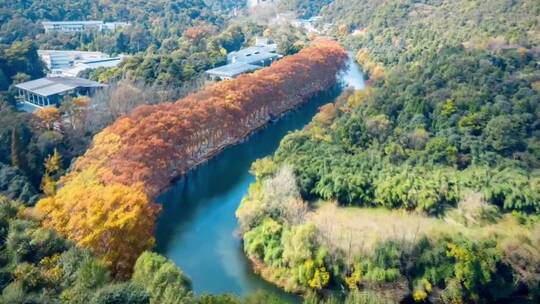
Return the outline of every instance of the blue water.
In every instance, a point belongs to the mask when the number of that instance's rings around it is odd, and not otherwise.
[[[197,294],[208,293],[231,293],[242,296],[254,291],[261,289],[276,293],[279,297],[292,303],[300,301],[298,297],[286,293],[273,285],[266,282],[252,272],[248,261],[242,251],[241,242],[235,232],[238,226],[235,216],[235,212],[243,196],[254,179],[249,173],[250,166],[256,159],[273,154],[282,138],[289,132],[300,129],[310,121],[321,105],[332,102],[342,89],[336,89],[317,96],[296,110],[289,113],[276,122],[261,130],[242,143],[227,149],[206,163],[193,170],[178,182],[168,191],[162,194],[158,200],[164,205],[157,227],[157,251],[171,259],[192,279],[194,290]],[[352,64],[342,78],[344,83],[357,89],[364,88],[363,74],[357,65]]]

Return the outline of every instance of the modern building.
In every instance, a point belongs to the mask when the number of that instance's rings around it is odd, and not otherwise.
[[[52,71],[58,69],[62,69],[71,68],[76,62],[81,61],[97,59],[109,58],[109,56],[101,52],[74,51],[70,50],[38,50],[38,54],[42,61],[46,63],[47,68]]]
[[[235,52],[231,52],[227,57],[228,64],[239,62],[256,65],[266,66],[270,64],[281,57],[281,55],[277,54],[277,44],[268,44],[266,45],[258,45],[251,47],[245,48]]]
[[[268,41],[262,38],[257,38],[255,46],[242,49],[238,51],[228,54],[227,59],[227,65],[222,66],[206,71],[206,73],[211,79],[218,80],[225,80],[234,78],[244,73],[252,72],[262,68],[283,57],[277,53],[277,44],[269,44]]]
[[[211,79],[218,80],[226,80],[235,78],[240,75],[246,73],[252,72],[262,68],[262,66],[253,65],[240,62],[236,62],[238,63],[233,63],[222,66],[206,71],[206,74],[210,76]]]
[[[38,54],[45,63],[50,72],[49,76],[58,76],[75,77],[82,71],[88,69],[96,69],[102,67],[108,68],[118,66],[121,62],[124,56],[111,57],[108,55],[101,52],[70,51],[46,50],[38,50]]]
[[[92,96],[97,90],[107,86],[97,82],[75,77],[46,77],[14,85],[17,90],[17,99],[19,103],[18,108],[24,111],[31,112],[44,107],[59,106],[65,96]]]
[[[93,20],[91,21],[43,21],[42,24],[46,33],[55,32],[70,32],[93,31],[113,31],[119,28],[124,27],[129,25],[129,23],[123,22],[111,22],[107,23],[100,21]]]
[[[75,77],[79,76],[81,72],[88,69],[92,70],[100,68],[110,68],[118,66],[123,60],[123,56],[119,56],[117,57],[113,57],[107,58],[86,60],[75,63],[71,68],[62,70],[57,70],[57,74],[52,74],[52,76],[69,77]]]

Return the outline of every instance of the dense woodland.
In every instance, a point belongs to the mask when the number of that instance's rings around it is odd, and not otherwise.
[[[324,20],[335,22],[335,35],[357,54],[356,58],[370,75],[369,87],[362,91],[347,91],[333,104],[326,105],[305,129],[288,135],[273,156],[255,162],[252,170],[257,179],[237,212],[244,234],[244,249],[263,277],[291,291],[323,295],[330,290],[348,290],[357,300],[371,303],[407,301],[445,303],[537,303],[540,298],[540,98],[538,2],[532,1],[337,1],[323,9]],[[358,289],[368,294],[357,295]]]
[[[121,282],[113,280],[112,274],[103,262],[95,258],[90,251],[83,249],[64,239],[52,230],[41,227],[39,222],[29,210],[25,208],[18,202],[0,196],[0,237],[5,241],[0,244],[0,302],[13,304],[44,303],[84,303],[101,304],[120,303],[143,304],[176,304],[180,303],[215,304],[240,304],[279,303],[273,296],[259,292],[249,295],[243,299],[230,295],[207,295],[195,296],[191,288],[191,281],[173,262],[155,253],[145,251],[136,261],[131,279]]]
[[[283,0],[278,11],[293,10],[302,19],[321,14],[320,26],[332,24],[331,34],[354,55],[369,77],[367,90],[346,90],[335,103],[326,105],[307,127],[284,138],[276,154],[253,163],[252,171],[256,179],[237,211],[246,253],[258,274],[287,290],[303,294],[307,303],[394,303],[400,301],[426,303],[537,303],[540,299],[540,2],[531,0],[388,0],[319,0],[307,1]],[[168,259],[148,251],[154,244],[154,224],[160,208],[152,199],[176,177],[320,91],[332,87],[347,55],[336,42],[320,41],[307,48],[307,35],[289,25],[264,24],[233,12],[246,1],[189,0],[185,1],[86,1],[82,0],[28,1],[0,1],[0,195],[0,303],[281,303],[278,299],[260,292],[242,299],[229,295],[193,295],[189,278]],[[30,115],[16,111],[12,84],[44,76],[45,70],[37,55],[37,48],[94,50],[130,55],[118,68],[85,71],[82,76],[110,84],[108,88],[92,98],[66,99],[60,109],[49,109]],[[260,34],[275,40],[281,54],[295,54],[260,72],[212,85],[175,103],[169,103],[205,86],[200,72],[225,62],[227,53],[248,45]],[[113,32],[59,33],[44,34],[40,20],[95,20],[130,22],[130,26]],[[260,13],[266,20],[272,11]]]
[[[74,158],[84,153],[93,135],[138,106],[174,100],[202,87],[206,82],[199,76],[202,71],[225,62],[226,54],[252,42],[256,35],[265,35],[277,42],[282,54],[294,54],[302,48],[296,41],[306,36],[287,27],[274,27],[263,33],[264,28],[246,18],[231,22],[229,13],[233,8],[242,6],[245,1],[194,1],[153,3],[128,1],[104,2],[81,2],[5,1],[0,4],[0,177],[1,208],[2,240],[0,251],[0,303],[252,303],[278,303],[278,299],[263,293],[256,293],[243,299],[230,295],[192,295],[190,281],[171,261],[152,253],[130,254],[130,260],[121,261],[123,269],[128,267],[133,276],[120,281],[106,260],[96,258],[96,252],[82,248],[102,246],[91,238],[117,232],[112,230],[91,232],[81,246],[58,235],[53,231],[43,227],[31,207],[43,196],[54,195],[58,190],[57,179],[65,173]],[[46,109],[32,115],[16,111],[13,84],[45,76],[46,71],[37,54],[37,49],[64,49],[97,50],[111,54],[128,53],[129,57],[119,68],[84,72],[82,76],[109,83],[109,87],[91,99],[85,98],[65,99],[60,109]],[[44,20],[81,20],[130,21],[132,26],[110,33],[93,32],[64,34],[60,33],[44,34],[40,24]],[[117,208],[118,201],[146,199],[147,195],[141,192],[126,196],[133,189],[118,187],[100,194],[111,201],[104,209]],[[130,204],[110,216],[121,216],[120,221],[110,223],[122,228],[134,213],[125,213]],[[153,221],[144,226],[136,226],[133,231],[153,231]],[[131,252],[134,248],[110,249],[118,253]],[[143,243],[134,249],[150,248],[149,243]],[[87,201],[95,205],[99,198],[93,197]],[[88,221],[103,215],[97,211]],[[84,187],[98,187],[84,182]],[[135,242],[134,235],[126,241]]]
[[[142,104],[152,104],[173,100],[201,87],[203,83],[199,76],[201,71],[224,61],[226,52],[240,47],[245,41],[244,33],[236,28],[222,32],[220,28],[226,26],[229,10],[239,6],[242,2],[205,1],[184,1],[180,3],[165,1],[151,3],[126,1],[104,2],[84,1],[2,1],[0,7],[0,120],[2,127],[0,131],[0,192],[12,199],[20,199],[31,205],[36,202],[45,171],[44,160],[56,150],[62,155],[62,167],[67,168],[73,158],[82,154],[87,148],[93,135],[111,123],[119,116]],[[92,100],[66,100],[59,112],[43,113],[37,117],[16,112],[13,84],[45,76],[44,65],[36,54],[38,49],[66,49],[97,50],[111,54],[125,53],[135,54],[117,70],[96,71],[92,78],[110,83],[110,87]],[[82,33],[44,33],[40,23],[45,20],[87,20],[128,21],[133,25],[111,33],[86,32]]]
[[[207,82],[201,75],[203,71],[224,63],[227,53],[251,44],[255,36],[266,34],[277,42],[284,55],[297,52],[301,47],[297,40],[306,41],[306,36],[287,27],[273,27],[263,33],[265,28],[246,18],[229,19],[231,10],[244,2],[204,1],[187,1],[180,3],[166,1],[155,3],[121,1],[116,3],[84,1],[69,1],[63,6],[55,2],[31,1],[13,1],[1,6],[0,17],[0,86],[0,122],[7,127],[0,130],[0,190],[2,194],[14,199],[19,198],[31,206],[37,200],[45,170],[44,161],[56,149],[62,157],[62,169],[68,168],[74,158],[84,153],[95,134],[139,105],[156,104],[181,98],[203,87]],[[58,112],[50,111],[36,117],[15,112],[14,84],[45,76],[44,66],[37,54],[37,48],[96,50],[111,54],[128,53],[126,60],[117,68],[83,71],[80,76],[109,84],[108,88],[104,90],[90,100],[65,100]],[[96,19],[108,21],[129,21],[134,25],[111,33],[43,33],[40,24],[41,20],[80,20]]]
[[[152,45],[143,52],[139,52],[129,57],[116,68],[98,70],[89,72],[89,78],[103,82],[113,82],[118,79],[129,79],[143,82],[154,87],[154,90],[167,91],[172,93],[176,98],[181,97],[186,89],[196,90],[201,88],[200,82],[204,79],[202,74],[206,70],[225,64],[227,53],[238,50],[243,47],[253,45],[255,36],[265,36],[278,45],[278,53],[288,55],[298,52],[308,41],[306,34],[286,25],[277,25],[266,27],[258,24],[249,18],[239,17],[229,22],[226,27],[209,23],[204,23],[187,28],[180,37],[168,38],[161,43]],[[109,50],[105,47],[106,52],[114,53],[114,50]]]
[[[203,22],[214,24],[222,24],[228,18],[227,14],[231,9],[243,7],[245,1],[234,1],[192,0],[180,1],[162,0],[149,2],[145,1],[132,1],[128,0],[116,1],[56,0],[52,1],[3,1],[0,10],[0,35],[4,43],[27,39],[36,39],[43,48],[105,48],[116,47],[116,53],[126,52],[131,53],[143,51],[152,44],[160,45],[165,39],[180,38],[185,29]],[[129,22],[132,26],[111,34],[99,33],[62,33],[44,34],[40,22],[48,20],[52,21],[93,20],[102,20],[108,22]]]
[[[323,7],[324,7],[332,2],[332,0],[282,0],[278,3],[280,8],[286,11],[290,11],[295,12],[298,17],[306,19],[312,17],[317,16]]]
[[[347,57],[345,51],[335,42],[321,40],[293,55],[280,60],[268,68],[209,86],[203,90],[176,102],[140,107],[123,117],[95,136],[92,146],[75,164],[72,171],[60,181],[62,187],[38,203],[37,210],[43,217],[43,226],[52,228],[100,257],[118,278],[130,277],[133,264],[141,253],[154,245],[154,223],[159,210],[158,205],[152,202],[152,198],[169,185],[172,180],[227,146],[237,142],[278,115],[296,106],[318,92],[329,88],[335,84],[337,75],[345,66]]]

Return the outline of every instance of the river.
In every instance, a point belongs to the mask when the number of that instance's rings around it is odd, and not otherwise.
[[[332,102],[342,90],[338,88],[318,95],[297,109],[287,114],[251,136],[242,143],[226,149],[220,154],[193,170],[177,182],[173,187],[157,199],[164,206],[157,225],[157,242],[156,251],[172,260],[192,279],[194,291],[198,294],[209,293],[215,294],[230,293],[242,296],[260,289],[272,292],[291,303],[299,302],[299,298],[286,293],[273,285],[266,282],[252,272],[249,262],[242,252],[241,242],[235,232],[238,226],[235,216],[235,211],[254,178],[249,173],[250,166],[256,159],[273,154],[282,138],[289,132],[300,129],[310,121],[321,105]],[[362,89],[364,85],[363,75],[359,67],[350,60],[349,68],[342,76],[342,82],[357,89]]]

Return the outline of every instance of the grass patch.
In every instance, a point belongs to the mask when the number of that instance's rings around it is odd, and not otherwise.
[[[307,220],[315,225],[319,232],[319,237],[322,244],[332,251],[339,250],[352,257],[358,254],[370,254],[378,243],[386,241],[396,241],[404,244],[409,243],[414,243],[424,236],[434,239],[446,234],[462,234],[471,239],[480,239],[496,237],[497,239],[514,238],[531,238],[533,231],[538,231],[540,224],[536,223],[536,229],[520,224],[519,219],[511,214],[503,215],[496,223],[487,223],[480,225],[468,226],[450,214],[442,218],[431,217],[421,214],[408,212],[404,210],[392,210],[379,208],[340,207],[330,202],[319,202],[313,210],[308,213]],[[465,212],[456,208],[456,211]]]

